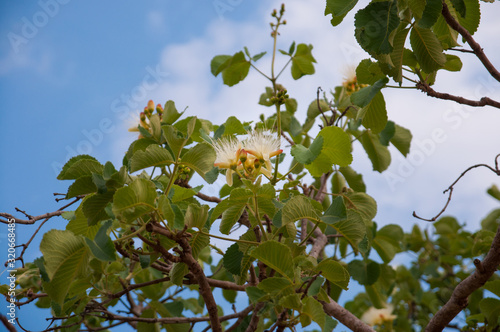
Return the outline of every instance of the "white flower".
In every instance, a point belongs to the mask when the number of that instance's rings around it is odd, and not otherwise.
[[[281,143],[279,138],[272,133],[268,131],[261,131],[257,130],[250,133],[248,139],[244,143],[244,150],[265,166],[260,169],[262,173],[268,177],[271,177],[272,166],[270,158],[279,155],[284,151],[280,147]]]
[[[218,167],[227,169],[226,172],[226,180],[229,186],[232,186],[233,183],[232,178],[233,173],[235,173],[239,161],[239,157],[242,149],[242,145],[240,141],[236,139],[223,138],[216,141],[213,145],[216,152],[216,159],[214,165]]]
[[[394,315],[392,315],[393,307],[390,303],[386,308],[378,309],[371,307],[362,315],[361,320],[371,326],[380,325],[386,322],[391,322],[397,317]]]

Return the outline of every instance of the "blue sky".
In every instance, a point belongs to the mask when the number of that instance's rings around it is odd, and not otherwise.
[[[242,84],[228,88],[210,74],[210,59],[217,54],[232,54],[247,46],[253,54],[272,48],[268,23],[271,10],[280,6],[280,1],[215,0],[211,1],[94,1],[43,0],[39,2],[1,2],[0,9],[0,148],[3,157],[0,166],[0,211],[13,213],[16,206],[34,216],[57,209],[62,205],[54,201],[52,193],[66,191],[69,183],[56,180],[58,170],[69,157],[81,153],[93,154],[103,163],[109,160],[120,166],[122,155],[134,138],[127,130],[134,116],[152,98],[157,104],[173,99],[180,110],[188,107],[186,113],[220,123],[233,114],[244,121],[257,120],[260,113],[270,114],[268,109],[256,104],[266,82],[253,71]],[[493,163],[494,156],[500,152],[500,111],[492,108],[474,109],[428,98],[415,90],[386,90],[385,96],[390,119],[412,131],[415,143],[406,162],[393,150],[393,164],[385,174],[374,173],[366,156],[359,146],[355,146],[354,168],[363,173],[370,194],[375,197],[380,206],[376,220],[381,224],[397,223],[407,230],[417,221],[410,216],[413,209],[425,216],[432,216],[440,210],[447,199],[441,192],[467,167],[476,163]],[[281,32],[280,48],[287,49],[292,41],[314,44],[313,54],[318,62],[316,75],[295,81],[286,76],[283,82],[289,92],[299,103],[298,119],[303,121],[308,104],[315,98],[318,85],[326,91],[341,83],[345,67],[355,64],[367,56],[357,45],[353,37],[353,12],[340,27],[333,28],[323,13],[325,1],[295,1],[287,1],[286,25]],[[489,210],[498,206],[484,191],[491,185],[500,181],[484,170],[477,170],[464,178],[457,186],[448,212],[473,229]],[[464,55],[464,73],[439,73],[436,90],[454,93],[476,99],[484,95],[500,100],[500,83],[491,81],[478,61],[469,55]],[[500,5],[481,3],[483,21],[476,36],[494,64],[500,64],[496,19],[500,13]],[[18,243],[25,242],[33,228],[18,225]],[[63,219],[53,219],[43,228],[65,227]],[[40,255],[36,240],[26,259],[31,260]],[[264,70],[269,68],[270,59],[265,57],[259,63]],[[0,234],[0,248],[5,248],[6,232]],[[223,178],[206,192],[214,195]],[[36,328],[39,322],[26,322],[27,327]]]

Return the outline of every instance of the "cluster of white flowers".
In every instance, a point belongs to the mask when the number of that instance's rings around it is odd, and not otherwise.
[[[234,138],[223,138],[216,141],[213,145],[217,156],[214,165],[220,168],[226,169],[226,180],[229,186],[233,185],[232,176],[236,173],[250,179],[254,178],[261,173],[270,178],[272,177],[272,165],[270,159],[282,153],[283,149],[280,149],[280,139],[271,132],[256,130],[248,133],[248,138],[242,141]]]

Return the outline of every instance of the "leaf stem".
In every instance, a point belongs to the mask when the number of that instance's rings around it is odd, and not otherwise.
[[[198,233],[222,240],[235,242],[238,243],[243,243],[255,245],[259,245],[260,244],[259,242],[251,241],[236,239],[232,239],[208,233],[201,231],[198,232]]]
[[[258,209],[258,202],[256,193],[254,193],[253,198],[255,209],[255,217],[258,223],[265,241],[269,240],[268,239],[267,234],[260,218],[260,215]]]

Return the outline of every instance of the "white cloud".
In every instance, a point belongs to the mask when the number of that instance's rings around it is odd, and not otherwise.
[[[404,182],[391,186],[387,181],[387,177],[371,171],[371,165],[360,145],[355,145],[356,157],[354,167],[365,175],[369,193],[379,201],[378,221],[383,224],[391,222],[410,226],[417,221],[410,216],[413,209],[425,216],[432,216],[440,210],[446,201],[446,196],[441,193],[466,168],[476,163],[492,163],[495,155],[500,152],[500,131],[496,128],[500,122],[500,111],[492,108],[473,108],[461,106],[452,102],[430,98],[415,90],[385,89],[384,93],[390,118],[413,132],[414,142],[409,158],[411,171],[401,173],[405,162],[395,149],[391,150],[393,162],[388,171],[401,177]],[[160,56],[160,64],[172,75],[151,95],[155,102],[173,99],[180,110],[189,105],[187,113],[219,123],[224,122],[228,116],[235,115],[244,121],[257,120],[260,113],[270,114],[273,110],[257,105],[259,95],[269,83],[253,70],[245,81],[233,87],[222,86],[220,77],[214,78],[210,72],[209,65],[211,58],[218,54],[232,54],[247,46],[253,54],[266,50],[269,54],[256,64],[267,73],[270,67],[270,53],[272,42],[267,21],[272,8],[279,8],[280,2],[276,1],[266,9],[262,9],[261,21],[234,22],[228,13],[223,21],[215,19],[206,30],[205,34],[181,44],[167,45]],[[299,102],[298,118],[303,121],[308,104],[315,99],[317,86],[321,86],[326,92],[342,82],[343,68],[369,56],[360,49],[354,38],[353,25],[354,12],[350,13],[341,25],[334,28],[330,25],[329,18],[323,15],[324,2],[296,1],[287,1],[286,24],[282,29],[278,47],[287,50],[292,41],[309,43],[314,46],[313,53],[317,61],[315,75],[294,81],[290,78],[289,69],[283,74],[282,83],[287,87],[289,94]],[[459,73],[439,73],[436,90],[478,99],[483,93],[500,100],[499,82],[490,82],[478,60],[470,54],[459,54],[464,61],[464,70]],[[476,223],[496,204],[493,200],[485,198],[485,189],[498,180],[491,172],[473,172],[465,177],[458,185],[448,211]],[[483,11],[484,27],[480,27],[476,37],[479,42],[483,43],[493,63],[500,64],[499,46],[491,42],[496,39],[494,25],[499,8],[481,4],[488,9]],[[441,139],[426,150],[424,143],[430,141],[434,130],[441,130]],[[287,61],[280,54],[276,64],[282,64]]]

